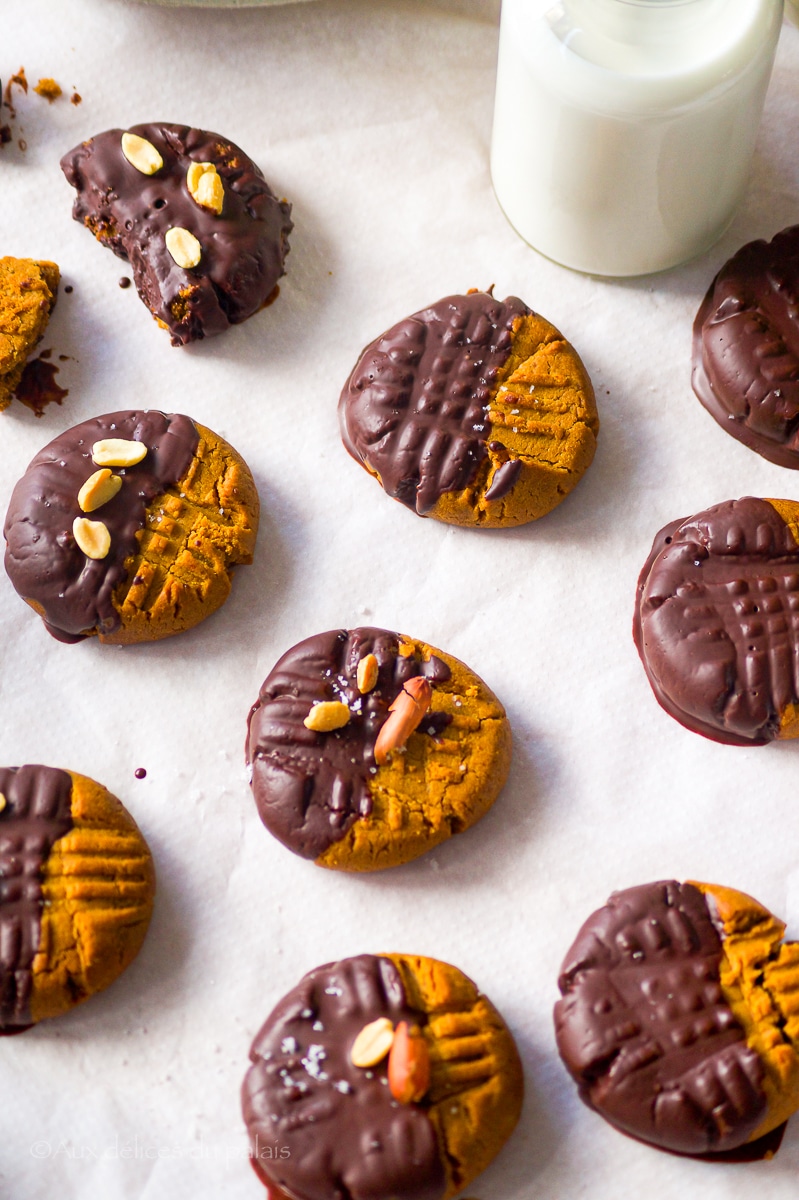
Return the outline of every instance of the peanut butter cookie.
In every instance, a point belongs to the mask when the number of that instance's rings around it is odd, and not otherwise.
[[[251,561],[257,531],[259,502],[252,476],[239,454],[217,435],[186,417],[149,410],[120,412],[83,422],[57,437],[37,455],[13,491],[5,524],[6,570],[17,592],[41,615],[51,635],[71,643],[96,634],[102,642],[122,644],[160,639],[190,628],[220,607],[229,594],[233,565]]]
[[[778,1128],[799,1106],[799,943],[781,941],[786,926],[748,895],[715,885],[669,881],[619,891],[584,924],[563,964],[559,985],[563,997],[554,1008],[558,1049],[585,1102],[619,1129],[656,1146],[688,1154],[722,1153],[757,1141]]]
[[[284,654],[264,683],[249,718],[247,752],[256,804],[263,823],[289,849],[326,867],[360,871],[381,869],[407,862],[475,823],[493,803],[507,778],[511,753],[510,727],[501,704],[481,680],[457,660],[421,642],[377,628],[331,631],[305,640]]]
[[[59,267],[52,262],[2,257],[0,261],[0,412],[8,407],[22,376],[26,361],[43,335],[55,304],[60,276]]]
[[[15,1033],[45,1018],[58,1016],[112,983],[137,955],[145,936],[152,911],[155,881],[150,851],[135,823],[119,801],[100,785],[81,775],[37,764],[14,768],[0,768],[0,937],[4,951],[0,963],[0,1032]]]
[[[776,739],[799,737],[799,680],[794,666],[799,648],[799,502],[748,498],[721,503],[695,516],[671,523],[659,532],[639,578],[634,619],[634,638],[651,685],[661,706],[686,727],[716,741],[738,745],[761,745]]]
[[[216,134],[179,125],[159,122],[104,132],[82,143],[62,158],[61,167],[77,194],[73,208],[74,219],[85,224],[99,241],[130,263],[139,295],[160,325],[169,330],[173,346],[215,335],[251,317],[272,298],[283,271],[292,226],[289,203],[274,196],[257,165],[239,147]]]
[[[399,954],[358,956],[312,970],[278,1005],[254,1040],[242,1093],[243,1110],[250,1137],[253,1166],[273,1197],[288,1195],[294,1200],[326,1200],[337,1195],[362,1200],[447,1200],[462,1191],[495,1157],[517,1124],[523,1097],[522,1068],[512,1036],[495,1008],[460,970],[434,959]]]
[[[489,293],[476,292],[450,296],[398,323],[365,348],[342,392],[338,409],[343,440],[350,454],[378,479],[386,492],[416,512],[451,524],[484,527],[514,526],[536,520],[557,506],[579,481],[593,460],[599,425],[592,385],[577,353],[555,328],[514,296],[500,302]]]
[[[699,400],[726,432],[765,458],[781,466],[799,470],[799,224],[779,232],[771,242],[760,240],[746,244],[723,266],[709,288],[694,322],[692,385]]]

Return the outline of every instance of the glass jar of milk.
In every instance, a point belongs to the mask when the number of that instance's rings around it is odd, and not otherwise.
[[[503,0],[491,164],[494,187],[501,207],[520,235],[541,253],[569,267],[598,275],[629,276],[664,270],[703,251],[725,231],[746,186],[756,136],[783,16],[783,0],[559,0]]]

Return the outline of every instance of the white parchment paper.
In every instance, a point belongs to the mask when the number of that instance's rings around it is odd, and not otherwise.
[[[1,150],[2,253],[55,258],[74,293],[61,295],[43,346],[67,356],[58,378],[70,396],[40,420],[16,404],[0,418],[0,504],[40,446],[75,421],[131,404],[186,412],[225,435],[249,460],[261,493],[264,514],[256,564],[239,572],[228,606],[200,628],[170,642],[125,649],[58,645],[0,577],[0,762],[43,761],[98,778],[128,805],[152,845],[160,883],[153,925],[140,958],[112,988],[66,1018],[0,1042],[0,1196],[7,1200],[253,1200],[263,1193],[249,1167],[237,1096],[251,1039],[274,1004],[303,972],[336,956],[397,948],[456,962],[492,996],[516,1035],[526,1065],[527,1099],[519,1132],[469,1194],[484,1200],[618,1200],[622,1197],[795,1200],[799,1152],[798,1119],[773,1163],[713,1166],[658,1153],[617,1134],[582,1106],[555,1053],[551,1019],[559,964],[583,919],[616,888],[667,876],[723,882],[749,892],[799,926],[799,746],[731,749],[683,731],[654,702],[629,635],[635,579],[656,532],[666,522],[732,496],[799,496],[799,475],[769,464],[726,436],[694,399],[689,382],[690,323],[713,273],[741,243],[799,221],[799,30],[785,27],[747,199],[725,238],[700,260],[661,276],[619,283],[581,277],[543,259],[519,240],[498,210],[487,171],[499,5],[398,0],[327,0],[234,12],[162,9],[112,0],[4,0],[0,75],[55,76],[66,92],[57,103],[20,96],[13,143]],[[247,712],[265,675],[285,648],[315,631],[370,621],[424,638],[468,662],[505,701],[514,729],[516,755],[508,788],[480,826],[409,867],[366,879],[325,872],[288,854],[260,826],[246,783],[242,750]],[[575,493],[543,522],[511,532],[471,532],[420,520],[386,497],[340,446],[336,397],[362,346],[394,321],[450,292],[494,284],[499,296],[516,293],[554,322],[578,347],[595,382],[603,425],[596,462]],[[60,155],[94,132],[159,118],[218,130],[244,147],[294,205],[295,232],[279,301],[243,326],[189,349],[174,349],[121,277],[129,272],[70,218],[72,195],[57,166]]]

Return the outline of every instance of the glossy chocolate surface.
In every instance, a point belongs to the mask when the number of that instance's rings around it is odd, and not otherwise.
[[[778,736],[781,712],[796,700],[799,689],[797,654],[799,647],[799,550],[787,525],[768,502],[752,497],[722,503],[690,518],[672,523],[659,532],[638,581],[633,633],[648,677],[659,703],[684,726],[715,740],[736,745],[763,744]]]
[[[757,241],[745,245],[719,272],[705,297],[694,323],[693,388],[701,402],[728,433],[771,461],[786,467],[799,468],[799,224],[780,232],[771,242]]]
[[[446,492],[460,491],[473,481],[485,456],[490,429],[487,412],[500,370],[510,355],[513,324],[531,310],[515,296],[501,302],[485,292],[449,296],[398,323],[365,348],[340,396],[339,413],[342,437],[350,454],[380,478],[384,491],[424,516]],[[500,469],[492,482],[493,500],[506,495],[517,475]]]
[[[151,411],[127,411],[92,418],[59,435],[35,457],[12,493],[4,529],[6,541],[5,568],[17,593],[43,610],[45,626],[60,641],[75,642],[97,630],[108,634],[119,627],[120,619],[112,601],[114,590],[126,577],[125,560],[136,551],[136,532],[144,527],[147,503],[179,482],[189,468],[200,437],[190,418]],[[110,438],[145,442],[149,450],[139,465],[111,469],[124,480],[117,496],[92,513],[81,513],[77,496],[84,482],[98,469],[91,456],[94,442]],[[80,550],[73,536],[73,520],[84,515],[103,522],[111,534],[111,548],[105,559],[91,560]]]
[[[691,885],[668,881],[618,891],[584,924],[563,963],[559,984],[563,997],[555,1007],[556,1038],[561,1057],[580,1088],[583,1100],[621,1130],[658,1146],[690,1154],[729,1150],[744,1143],[766,1115],[765,1071],[756,1051],[751,1048],[720,987],[721,940],[701,891]]]
[[[29,765],[18,768],[0,768],[0,792],[6,800],[0,814],[0,1031],[11,1032],[31,1025],[30,1002],[32,982],[32,966],[40,941],[43,898],[41,883],[43,866],[55,842],[72,828],[71,803],[72,780],[66,771],[38,765]]]
[[[262,822],[283,844],[301,856],[314,859],[343,837],[358,818],[368,816],[372,806],[367,782],[376,771],[374,745],[389,708],[408,679],[421,674],[435,684],[450,678],[449,667],[434,655],[427,663],[415,654],[404,657],[398,654],[399,636],[381,629],[365,627],[351,630],[333,630],[304,640],[285,654],[266,679],[248,720],[247,760],[252,766],[252,788]],[[325,734],[307,729],[303,723],[314,703],[335,700],[349,704],[350,722],[342,728]],[[358,661],[373,652],[379,665],[378,683],[363,697],[357,686]],[[444,714],[428,712],[419,728],[422,733],[439,733],[450,719]]]
[[[242,150],[218,134],[162,122],[135,126],[128,130],[156,146],[164,165],[152,175],[144,175],[123,156],[121,145],[123,129],[113,129],[89,139],[64,156],[60,164],[68,181],[77,191],[72,215],[122,258],[130,262],[138,293],[155,317],[167,326],[175,346],[211,336],[247,319],[264,306],[283,272],[291,228],[290,205],[276,198],[258,168]],[[214,163],[224,185],[224,203],[221,215],[197,204],[187,187],[187,171],[193,162]],[[173,226],[186,229],[201,242],[202,256],[198,266],[188,269],[179,266],[166,248],[165,235]]]
[[[299,1200],[441,1200],[447,1183],[435,1131],[423,1106],[394,1101],[388,1087],[386,1061],[367,1069],[355,1067],[350,1060],[351,1046],[363,1028],[380,1017],[424,1026],[425,1015],[408,1007],[400,974],[390,960],[368,954],[320,967],[307,975],[279,1004],[257,1035],[249,1055],[253,1064],[244,1080],[242,1100],[254,1167],[261,1178]]]

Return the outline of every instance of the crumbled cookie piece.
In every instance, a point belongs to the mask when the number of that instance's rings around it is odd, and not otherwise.
[[[43,335],[56,300],[60,272],[56,263],[6,257],[0,258],[0,412],[8,407],[22,376],[26,361]]]

